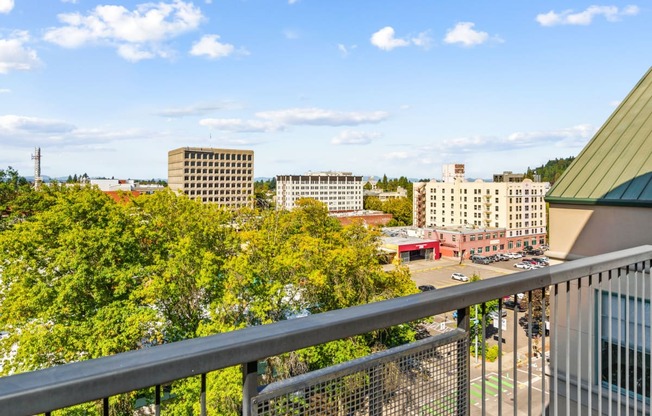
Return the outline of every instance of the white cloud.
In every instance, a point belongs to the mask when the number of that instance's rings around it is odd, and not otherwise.
[[[118,47],[117,51],[119,56],[130,62],[135,62],[146,59],[150,59],[155,58],[156,54],[150,51],[145,50],[141,49],[140,45],[132,44],[123,44]]]
[[[3,13],[7,14],[13,10],[14,6],[14,0],[0,0],[0,13]]]
[[[227,119],[221,119],[209,118],[200,120],[199,124],[217,130],[225,131],[250,133],[269,132],[284,130],[283,126],[277,123],[257,120]]]
[[[62,3],[67,3],[76,4],[80,1],[78,0],[61,0]]]
[[[156,57],[167,57],[168,53],[161,43],[187,32],[196,30],[204,19],[200,9],[189,3],[179,0],[175,0],[170,3],[152,3],[140,4],[132,11],[122,6],[110,5],[97,6],[85,16],[79,13],[58,14],[58,19],[65,25],[47,30],[44,36],[46,41],[68,48],[75,48],[90,44],[101,44],[115,47],[123,58],[134,61]]]
[[[300,38],[299,34],[296,30],[290,29],[284,29],[283,32],[284,37],[289,40],[295,40]]]
[[[347,57],[353,50],[357,48],[357,45],[351,45],[347,47],[346,45],[342,44],[338,44],[337,46],[342,56],[343,57]]]
[[[460,22],[453,28],[448,30],[444,40],[445,43],[452,44],[458,43],[468,47],[485,43],[489,39],[489,35],[485,32],[477,31],[472,28],[476,25],[471,22]]]
[[[336,136],[332,138],[331,143],[337,145],[363,145],[370,144],[374,140],[381,137],[381,133],[371,132],[355,131],[349,130],[345,130]]]
[[[405,47],[410,45],[410,42],[407,40],[395,37],[395,31],[391,26],[387,26],[374,33],[373,33],[370,40],[373,45],[383,50],[389,51],[395,48],[400,47]]]
[[[620,20],[621,17],[637,15],[640,9],[634,5],[625,6],[622,10],[615,6],[600,6],[592,5],[583,11],[575,13],[569,9],[558,13],[554,11],[537,15],[536,20],[541,26],[572,25],[587,25],[591,24],[594,18],[598,16],[602,16],[608,21],[612,22]]]
[[[0,88],[0,94],[9,93],[12,91],[9,89],[4,88]]]
[[[179,118],[189,116],[203,115],[212,112],[219,110],[232,110],[240,108],[241,106],[234,102],[228,102],[226,101],[220,104],[208,105],[196,105],[185,107],[164,109],[155,113],[156,115],[169,118]]]
[[[412,43],[417,46],[421,47],[425,49],[429,49],[431,47],[433,40],[430,31],[426,31],[419,33],[417,36],[412,38]]]
[[[113,130],[77,128],[76,126],[64,121],[52,119],[15,115],[2,115],[0,119],[0,146],[14,146],[20,143],[24,144],[37,145],[43,147],[56,147],[59,151],[61,146],[89,148],[94,145],[108,143],[116,141],[127,141],[131,143],[136,140],[140,140],[155,134],[139,129]],[[156,135],[160,138],[162,132],[158,131]]]
[[[293,5],[291,4],[295,4],[300,0],[288,0],[288,4]]]
[[[193,44],[190,54],[196,56],[205,56],[211,59],[217,59],[229,56],[235,51],[234,45],[219,42],[220,35],[204,35],[199,41]]]
[[[414,157],[414,155],[410,155],[409,153],[404,151],[399,151],[401,152],[391,152],[384,155],[382,157],[386,160],[401,160],[399,161],[410,159]]]
[[[10,115],[0,116],[0,135],[2,136],[10,134],[39,134],[57,134],[70,132],[74,130],[74,126],[58,120],[44,119],[33,117]]]
[[[596,129],[589,125],[583,124],[567,128],[549,131],[515,132],[505,137],[481,136],[462,137],[439,141],[437,144],[424,150],[454,154],[460,154],[464,153],[475,154],[481,152],[507,151],[517,149],[547,146],[581,148],[595,134]]]
[[[40,65],[40,61],[35,50],[26,47],[25,43],[29,41],[29,37],[27,32],[20,31],[12,34],[10,38],[6,39],[0,39],[0,74],[6,74],[12,71],[20,70],[24,71],[31,70]]]
[[[378,123],[385,120],[389,117],[389,113],[383,111],[365,112],[344,112],[314,108],[296,108],[290,109],[261,112],[257,113],[256,116],[265,119],[274,121],[282,124],[297,125],[325,125],[334,126],[355,125],[371,123]]]

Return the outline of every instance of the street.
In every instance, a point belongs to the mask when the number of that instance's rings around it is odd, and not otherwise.
[[[515,401],[519,414],[541,414],[542,403],[548,403],[548,395],[543,396],[543,382],[548,383],[548,378],[542,374],[541,368],[544,364],[541,358],[534,358],[528,362],[529,339],[524,328],[518,325],[518,321],[525,313],[508,310],[502,330],[502,362],[500,368],[498,361],[485,363],[484,389],[485,393],[485,411],[487,415],[512,414]],[[482,280],[514,273],[522,271],[512,266],[520,260],[501,261],[487,265],[474,264],[467,260],[460,264],[458,259],[444,258],[434,261],[415,261],[408,264],[415,285],[433,285],[438,289],[461,284],[468,284],[451,278],[452,273],[461,273],[469,277],[476,273]],[[471,414],[482,414],[482,394],[483,384],[482,359],[471,357],[471,387],[470,392]],[[432,322],[425,325],[432,335],[452,330],[455,326],[455,322],[451,313],[432,317]],[[488,339],[488,346],[497,345],[499,341],[496,328],[493,336]],[[533,348],[538,348],[540,341],[532,340],[531,344]],[[527,383],[529,371],[531,371],[531,383]],[[502,394],[498,392],[499,378]],[[515,344],[517,349],[514,355]]]

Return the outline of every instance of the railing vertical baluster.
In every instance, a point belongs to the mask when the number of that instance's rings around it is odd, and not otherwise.
[[[589,412],[591,415],[593,411],[592,402],[593,366],[593,352],[594,348],[590,345],[593,339],[593,326],[595,321],[594,312],[594,299],[592,289],[593,291],[593,275],[588,275],[587,298],[587,302],[589,314],[588,323],[588,339],[587,346],[588,354],[587,361],[588,365],[587,369],[588,405]]]
[[[645,300],[652,300],[652,293],[649,293],[649,289],[652,285],[647,285],[646,282],[650,277],[649,273],[646,277],[645,273],[646,267],[643,261],[642,274],[642,287],[641,291],[643,294],[642,314],[642,328],[643,332],[642,337],[643,350],[642,355],[642,388],[641,413],[646,415],[647,387],[647,375],[650,370],[648,367],[649,360],[648,362],[645,346],[650,345],[649,338],[650,340],[650,331],[646,322],[652,322],[652,317],[646,315]],[[646,270],[650,271],[650,267]],[[649,266],[652,266],[652,261]]]
[[[608,359],[608,364],[607,368],[608,374],[608,400],[610,408],[609,411],[613,410],[613,396],[612,398],[613,374],[612,370],[613,366],[613,351],[611,343],[613,339],[613,292],[613,287],[612,270],[608,270],[609,285],[608,296],[608,311],[607,318],[608,316],[607,340],[606,344]]]
[[[566,400],[566,415],[570,415],[570,406],[571,404],[570,395],[570,342],[571,338],[570,333],[570,291],[571,286],[570,282],[566,282],[566,290],[565,295],[566,307],[565,311],[566,313],[566,343],[565,347],[566,355],[565,374]]]
[[[622,291],[621,284],[622,280],[621,275],[621,270],[620,267],[617,271],[617,318],[617,329],[618,327],[617,335],[618,333],[617,339],[619,343],[617,346],[617,368],[621,368],[623,364],[622,349],[620,342],[622,337],[623,331],[622,325],[623,325],[621,313],[622,309],[621,302],[622,304]],[[622,404],[622,395],[621,390],[622,382],[622,376],[621,371],[617,371],[617,394],[618,412],[620,412]]]
[[[206,373],[202,373],[204,374],[201,374],[201,383],[200,404],[200,416],[205,416],[207,415],[206,406],[206,380],[207,376]]]
[[[518,404],[517,400],[518,386],[518,347],[517,336],[518,334],[517,329],[518,325],[516,321],[513,326],[513,382],[513,388],[512,386],[513,394],[513,410],[514,416],[517,416],[518,412]],[[517,299],[517,294],[513,294],[514,299]]]
[[[107,397],[103,399],[103,416],[109,416],[110,414],[109,402],[109,398]]]
[[[549,414],[546,411],[546,343],[546,334],[547,322],[549,322],[549,317],[546,313],[546,289],[544,286],[541,290],[541,302],[543,327],[541,351],[541,379],[542,385],[541,404],[542,414]]]
[[[629,266],[626,266],[625,271],[625,276],[620,280],[624,280],[625,288],[625,293],[626,295],[624,299],[625,303],[624,319],[625,333],[625,337],[624,339],[627,344],[627,347],[625,355],[625,367],[626,371],[624,383],[626,392],[630,390],[631,386],[629,374],[629,341],[631,336],[629,323],[631,318],[629,296],[629,283],[630,271]],[[629,415],[630,401],[630,394],[625,393],[625,401],[626,415]]]
[[[486,399],[486,350],[485,348],[486,344],[485,340],[486,328],[485,320],[483,318],[481,327],[481,339],[482,343],[481,348],[482,364],[481,362],[482,371],[481,369],[482,379],[481,387],[482,403],[482,415],[486,415],[486,409],[485,405]],[[483,302],[481,305],[481,312],[483,317],[485,316],[486,312],[486,303]],[[477,331],[477,325],[476,328]]]
[[[458,383],[457,406],[457,410],[458,416],[468,416],[470,409],[470,360],[463,360],[458,358]],[[467,333],[468,340],[470,340],[470,308],[468,307],[457,310],[457,327]],[[467,345],[458,344],[457,357],[468,357],[469,352],[468,343],[467,341]],[[461,383],[459,380],[460,374],[462,378]]]
[[[576,350],[577,370],[576,378],[577,384],[577,414],[581,414],[582,397],[581,367],[583,357],[582,350],[582,340],[583,336],[582,331],[582,312],[584,309],[582,305],[582,276],[577,281],[577,320],[578,324],[577,333],[578,345]]]
[[[641,354],[643,373],[641,377],[643,381],[641,388],[641,413],[645,415],[647,410],[646,402],[650,396],[647,393],[647,374],[650,369],[648,367],[650,364],[647,358],[648,352],[648,340],[651,335],[648,329],[648,324],[650,321],[650,317],[645,312],[646,299],[649,302],[652,298],[650,293],[648,293],[648,288],[647,281],[650,275],[645,276],[645,261],[641,266],[641,292],[643,295],[643,301],[641,305],[641,324],[643,333],[641,335],[643,339],[642,344],[643,353]]]
[[[603,290],[602,285],[603,281],[601,272],[598,275],[597,309],[597,313],[596,313],[598,322],[597,327],[597,336],[596,336],[598,348],[597,349],[597,354],[599,354],[596,359],[598,365],[596,375],[597,388],[598,396],[597,400],[598,414],[602,414],[603,391],[602,384],[604,360],[602,349],[603,327]]]
[[[558,414],[559,391],[558,356],[558,336],[557,331],[559,322],[558,319],[558,305],[559,301],[558,292],[558,284],[554,284],[554,296],[553,321],[555,325],[553,329],[552,335],[553,335],[552,339],[554,346],[553,350],[555,355],[551,354],[551,365],[553,366],[554,372],[553,382],[554,386],[554,397],[550,398],[554,400],[554,415],[557,416]]]
[[[258,386],[257,373],[257,361],[253,361],[242,365],[243,379],[243,416],[249,416],[252,414],[251,409],[251,399],[256,395]]]
[[[156,384],[155,389],[155,416],[160,416],[161,400],[161,386]]]
[[[502,376],[503,378],[502,369],[502,342],[503,338],[502,333],[502,323],[498,327],[498,387],[499,385],[498,394],[498,414],[501,415],[502,413]],[[503,302],[502,298],[499,298],[498,303],[499,311],[499,315],[502,315]]]
[[[528,368],[528,415],[532,415],[532,339],[534,335],[531,331],[531,328],[529,328],[528,339],[528,354],[527,358]],[[528,311],[529,321],[531,321],[532,314],[532,291],[528,291]],[[514,317],[515,327],[517,322],[516,314],[517,306],[514,309]]]
[[[632,272],[633,276],[628,275],[627,286],[628,300],[631,296],[630,288],[631,289],[630,281],[633,280],[634,288],[634,295],[633,310],[630,311],[630,320],[633,314],[633,327],[634,353],[632,358],[633,362],[632,364],[633,368],[633,378],[631,379],[630,388],[634,393],[632,399],[633,414],[637,415],[638,388],[637,387],[638,373],[637,366],[638,360],[637,360],[639,340],[638,339],[638,294],[637,287],[638,269],[636,264],[634,264]]]

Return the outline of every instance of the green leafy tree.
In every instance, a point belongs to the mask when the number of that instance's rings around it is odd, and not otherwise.
[[[363,197],[363,208],[366,210],[372,210],[383,211],[384,207],[382,202],[378,197],[372,196],[367,196]]]
[[[77,187],[60,189],[54,204],[47,210],[34,215],[29,221],[19,223],[0,234],[0,262],[3,266],[0,326],[9,332],[9,337],[2,341],[2,351],[6,352],[12,344],[19,345],[15,353],[3,364],[3,373],[25,371],[139,348],[144,340],[156,339],[157,331],[155,311],[144,303],[136,291],[145,272],[144,264],[138,261],[139,245],[133,234],[133,223],[123,210],[101,192]]]
[[[571,164],[575,157],[571,156],[572,157],[550,160],[543,165],[534,169],[528,168],[525,174],[526,179],[527,178],[533,179],[535,174],[540,175],[541,181],[555,183],[563,173],[567,167]]]
[[[412,225],[412,200],[407,198],[396,198],[394,199],[389,199],[383,203],[383,212],[392,213],[393,217],[388,226],[397,226]]]

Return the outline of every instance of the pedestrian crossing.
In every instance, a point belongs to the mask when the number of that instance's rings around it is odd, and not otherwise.
[[[514,382],[508,375],[504,374],[500,380],[497,373],[489,373],[485,378],[484,385],[485,383],[485,400],[496,397],[498,397],[499,389],[502,389],[502,397],[512,397],[514,389]],[[482,396],[482,378],[477,378],[470,383],[470,394],[472,405],[481,406]],[[522,388],[524,384],[518,383],[518,388]]]

